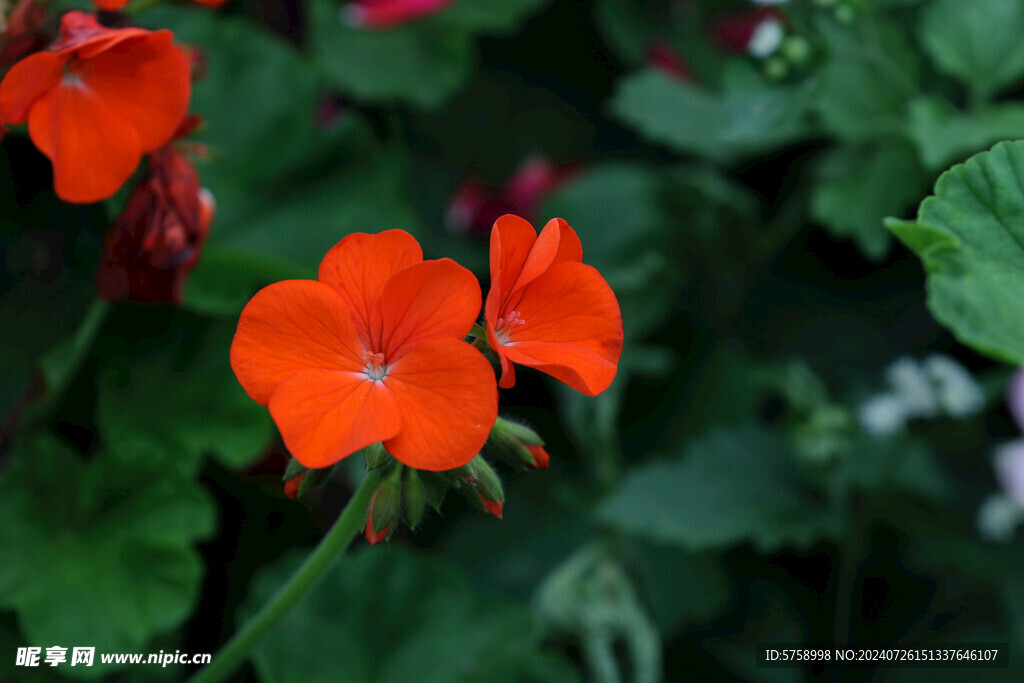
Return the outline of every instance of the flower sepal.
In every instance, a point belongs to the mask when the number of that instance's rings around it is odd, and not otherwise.
[[[366,513],[365,535],[369,544],[374,545],[388,539],[401,519],[402,497],[402,476],[404,467],[399,463],[395,463],[394,467],[384,475],[380,483],[374,492]]]

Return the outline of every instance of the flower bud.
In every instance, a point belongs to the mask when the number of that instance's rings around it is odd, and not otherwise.
[[[284,494],[288,499],[293,500],[298,497],[301,485],[306,475],[305,471],[296,476],[286,480],[284,484]]]
[[[503,514],[503,503],[499,502],[489,501],[481,492],[480,497],[481,502],[488,513],[500,520]]]
[[[366,446],[363,450],[366,472],[383,466],[393,462],[393,459],[380,442]]]
[[[405,480],[402,488],[405,520],[410,529],[415,529],[421,520],[427,504],[427,496],[418,471],[412,468],[403,468],[405,472]]]
[[[365,531],[366,537],[370,544],[374,545],[386,539],[395,525],[400,520],[403,465],[397,465],[388,473],[374,493],[369,506]]]
[[[320,488],[326,484],[330,479],[334,471],[334,466],[321,469],[315,469],[307,470],[301,478],[298,485],[297,497],[303,497],[312,491]]]
[[[478,455],[467,465],[473,470],[475,478],[473,485],[479,496],[480,501],[489,513],[500,519],[502,515],[502,508],[504,500],[504,493],[502,483],[496,472],[485,459]]]
[[[543,447],[544,443],[540,436],[528,426],[507,420],[499,417],[491,431],[490,439],[496,445],[515,454],[516,460],[534,469],[546,469],[549,465],[549,455]]]

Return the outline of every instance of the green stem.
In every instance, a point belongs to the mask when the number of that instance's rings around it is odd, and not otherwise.
[[[219,652],[214,655],[210,664],[199,671],[189,680],[193,683],[207,683],[225,680],[244,660],[248,654],[282,617],[321,580],[337,559],[346,549],[365,522],[365,515],[369,502],[380,476],[378,470],[371,470],[350,500],[334,525],[313,552],[289,580],[260,611],[245,624]]]

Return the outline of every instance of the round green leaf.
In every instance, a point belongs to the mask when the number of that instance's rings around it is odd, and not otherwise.
[[[928,305],[935,317],[952,331],[960,341],[1003,361],[1019,365],[1024,363],[1024,282],[1024,142],[1004,142],[952,168],[939,178],[933,195],[922,202],[916,222],[889,220],[886,225],[923,260],[928,275]]]

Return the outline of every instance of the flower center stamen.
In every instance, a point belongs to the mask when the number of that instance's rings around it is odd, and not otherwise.
[[[507,343],[512,330],[525,324],[526,322],[521,316],[518,311],[513,311],[503,316],[498,318],[495,327],[495,335],[498,341],[503,344]]]
[[[367,353],[365,357],[366,365],[365,371],[369,379],[376,381],[382,380],[385,376],[387,372],[387,367],[385,364],[385,357],[383,353],[378,352],[374,353]]]

